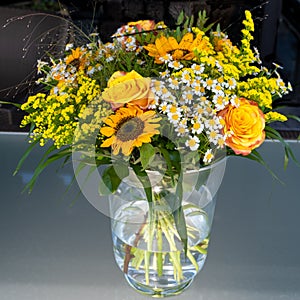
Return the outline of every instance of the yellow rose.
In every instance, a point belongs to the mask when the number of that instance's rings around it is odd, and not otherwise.
[[[111,104],[113,110],[115,110],[125,105],[126,103],[130,105],[136,105],[144,110],[148,108],[151,103],[153,103],[154,98],[150,88],[151,79],[142,77],[140,74],[135,71],[127,72],[116,71],[111,77],[108,82],[108,88],[103,91],[102,95],[103,99]]]
[[[128,80],[133,79],[143,78],[140,74],[133,70],[134,71],[128,72],[122,71],[118,71],[114,72],[112,76],[110,78],[107,83],[107,87],[109,88],[117,84]]]
[[[262,112],[255,101],[250,101],[240,97],[238,106],[229,105],[223,110],[217,114],[223,118],[224,124],[223,133],[227,136],[226,141],[226,145],[228,146],[237,154],[247,155],[251,153],[251,151],[261,145],[265,139],[265,120],[263,112]]]

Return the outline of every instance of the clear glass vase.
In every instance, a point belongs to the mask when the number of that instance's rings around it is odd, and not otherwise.
[[[179,294],[189,286],[198,272],[202,269],[206,259],[216,200],[216,195],[224,174],[226,163],[226,157],[207,167],[188,171],[183,173],[181,188],[157,172],[147,172],[151,182],[152,202],[147,201],[145,191],[133,173],[128,176],[120,185],[116,193],[110,196],[110,213],[114,256],[117,264],[130,285],[139,292],[157,297],[161,297]],[[177,193],[181,194],[180,200]]]

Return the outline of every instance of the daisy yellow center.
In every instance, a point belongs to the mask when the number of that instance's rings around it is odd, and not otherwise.
[[[137,139],[143,132],[145,126],[143,121],[139,118],[131,117],[127,117],[123,119],[122,119],[118,125],[116,129],[116,137],[123,142],[124,142]]]

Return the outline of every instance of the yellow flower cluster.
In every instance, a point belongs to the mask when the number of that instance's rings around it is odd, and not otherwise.
[[[34,140],[39,140],[41,147],[49,140],[53,140],[55,146],[59,148],[65,145],[72,144],[74,132],[78,123],[78,119],[83,113],[86,107],[95,97],[101,93],[100,89],[95,80],[87,77],[82,73],[79,73],[77,79],[76,89],[75,86],[62,84],[57,92],[53,90],[47,95],[44,93],[39,93],[36,95],[29,97],[27,102],[22,105],[21,109],[30,112],[29,115],[25,116],[21,123],[22,127],[33,123],[35,127],[33,130],[31,137]]]
[[[272,111],[265,114],[265,119],[267,123],[273,122],[276,121],[284,122],[288,120],[288,118],[284,115],[281,114],[277,112]]]

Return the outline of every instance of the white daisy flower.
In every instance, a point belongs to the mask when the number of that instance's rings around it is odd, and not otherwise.
[[[170,74],[170,71],[169,70],[165,70],[165,71],[159,73],[161,78],[165,79],[163,78],[169,78]]]
[[[188,133],[188,130],[186,124],[182,123],[184,122],[179,122],[178,126],[175,129],[175,133],[176,131],[178,136],[183,136]]]
[[[168,83],[169,81],[169,87],[174,90],[178,90],[180,85],[179,81],[177,79],[173,78],[169,78]]]
[[[193,134],[199,134],[203,131],[204,127],[204,125],[201,121],[201,120],[197,118],[193,118],[191,121],[192,125],[191,130]]]
[[[71,50],[74,46],[74,44],[72,43],[68,43],[67,45],[66,43],[65,50],[67,51]]]
[[[195,95],[200,96],[202,96],[204,94],[205,90],[202,83],[202,80],[194,78],[196,79],[194,80],[193,81],[191,85],[193,89]]]
[[[184,100],[180,102],[185,103],[189,104],[192,103],[194,97],[193,92],[194,91],[190,90],[188,91],[184,91],[181,97],[181,100]]]
[[[212,153],[212,149],[208,149],[205,154],[203,160],[204,163],[207,164],[211,162],[214,157],[214,155]]]
[[[168,63],[173,61],[173,59],[171,55],[169,54],[167,54],[159,58],[159,60],[166,64],[168,64]]]
[[[206,89],[211,90],[212,90],[212,89],[215,84],[215,80],[211,79],[212,78],[207,78],[207,79],[203,81],[203,85]]]
[[[236,107],[240,106],[239,105],[239,98],[235,95],[233,95],[230,99],[231,106],[232,105]]]
[[[227,86],[228,89],[231,90],[236,88],[237,83],[235,79],[236,78],[230,78],[227,82],[228,85]]]
[[[38,68],[37,74],[41,74],[42,72],[42,68],[47,65],[48,65],[48,63],[38,59],[37,62],[37,70]]]
[[[197,64],[193,64],[191,67],[191,68],[194,72],[197,76],[198,75],[202,74],[204,70],[204,66],[202,65]]]
[[[198,137],[196,136],[189,136],[188,140],[185,143],[185,145],[193,151],[197,150],[199,147],[200,141]]]
[[[179,122],[181,117],[181,113],[178,112],[172,113],[169,112],[167,115],[168,116],[168,120],[171,121],[169,122],[175,125],[177,125]]]
[[[181,78],[182,82],[188,85],[191,85],[192,82],[192,78],[190,72],[188,70],[184,70],[181,75]]]
[[[172,68],[176,70],[178,70],[184,67],[183,66],[179,61],[169,61],[168,63],[168,67]]]
[[[216,84],[213,85],[211,91],[212,89],[212,92],[218,95],[224,95],[224,93],[223,88],[221,84],[216,83]]]
[[[169,106],[171,106],[166,102],[164,101],[159,105],[159,109],[161,112],[166,114],[169,110]]]
[[[228,96],[220,95],[215,95],[213,98],[213,102],[215,105],[215,109],[219,111],[220,110],[224,109],[225,107],[229,102],[229,98]]]

